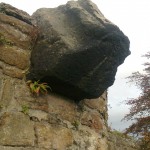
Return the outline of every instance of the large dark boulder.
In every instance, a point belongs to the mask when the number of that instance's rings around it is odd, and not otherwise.
[[[89,0],[80,0],[78,1],[70,1],[65,5],[60,6],[57,8],[43,8],[38,10],[34,13],[32,17],[39,28],[39,35],[38,39],[31,56],[31,64],[30,73],[27,77],[31,79],[40,80],[48,82],[54,92],[56,92],[78,100],[85,98],[95,98],[100,96],[107,88],[113,84],[118,66],[123,63],[124,59],[130,54],[129,47],[129,40],[118,27],[105,18],[103,14],[99,11],[96,5]]]

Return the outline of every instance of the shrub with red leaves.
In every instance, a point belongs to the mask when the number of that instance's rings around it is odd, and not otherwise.
[[[132,106],[130,107],[130,111],[124,118],[124,120],[133,120],[134,123],[126,129],[125,133],[127,134],[129,133],[135,135],[133,136],[137,136],[140,141],[141,149],[142,150],[150,150],[150,64],[149,62],[144,63],[145,70],[144,68],[144,73],[136,72],[132,73],[132,75],[128,77],[129,81],[135,83],[138,88],[140,88],[141,92],[139,97],[131,99],[125,101],[127,105]],[[150,52],[143,56],[146,57],[149,61],[150,57]]]

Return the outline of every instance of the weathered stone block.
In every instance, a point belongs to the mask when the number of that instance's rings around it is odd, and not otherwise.
[[[52,115],[56,116],[60,119],[65,120],[72,122],[74,122],[76,120],[77,114],[77,107],[75,103],[70,99],[53,94],[50,94],[48,97],[49,112],[51,116]]]
[[[13,99],[14,90],[13,81],[14,83],[13,79],[9,78],[5,79],[3,82],[3,86],[2,91],[3,89],[2,94],[2,96],[0,100],[0,104],[4,107],[8,107],[11,102]]]
[[[20,147],[14,146],[16,147],[6,146],[0,146],[0,150],[46,150],[41,148],[27,147]]]
[[[5,112],[0,118],[0,145],[11,146],[34,146],[34,142],[35,138],[34,131],[33,123],[30,120],[28,116],[18,112],[19,113],[9,113]]]
[[[28,24],[32,24],[31,20],[31,16],[30,18],[29,14],[22,10],[17,9],[14,7],[8,4],[2,3],[0,3],[0,12],[9,16],[11,16],[18,19],[19,20],[20,20],[27,23]]]
[[[101,120],[100,115],[98,112],[93,112],[95,111],[91,112],[84,112],[81,119],[81,124],[84,125],[85,125],[91,128],[92,129],[93,129],[97,132],[99,133],[100,132],[103,130],[104,130],[104,122]]]
[[[2,70],[0,68],[0,101],[2,99],[3,87],[4,83],[3,85],[4,79],[2,75]]]
[[[51,126],[48,124],[43,124],[37,123],[36,126],[36,132],[38,139],[38,146],[41,148],[49,149],[66,150],[67,148],[68,147],[73,144],[73,136],[71,130],[60,126],[61,127],[57,126]]]
[[[36,121],[48,121],[48,113],[45,112],[40,110],[34,110],[30,109],[28,114],[30,117],[31,118],[35,119],[33,118],[35,118]]]
[[[86,99],[83,101],[84,105],[88,106],[89,108],[98,110],[99,112],[103,112],[107,111],[107,99],[104,99],[101,95],[99,98],[93,99]]]
[[[0,13],[0,22],[1,20],[0,29],[0,36],[4,38],[5,42],[2,44],[9,46],[7,47],[16,46],[22,48],[20,49],[29,50],[30,52],[31,45],[31,43],[32,45],[34,40],[31,38],[35,38],[36,35],[34,35],[34,30],[36,30],[36,28],[31,25],[28,24],[14,17],[8,16],[5,14]],[[1,6],[0,4],[0,8],[1,10]]]
[[[8,65],[0,61],[0,67],[3,71],[3,74],[7,75],[14,78],[22,79],[25,75],[26,72],[13,66]]]
[[[100,134],[96,133],[94,130],[87,128],[89,127],[84,126],[84,127],[82,126],[78,129],[80,130],[74,131],[73,130],[74,143],[70,148],[69,146],[69,150],[74,150],[78,149],[81,150],[79,149],[84,150],[107,150],[107,140],[103,138],[100,138]],[[102,144],[102,145],[100,144],[101,142]]]
[[[25,68],[29,67],[29,61],[30,57],[29,56],[29,52],[27,52],[17,48],[18,47],[4,47],[6,46],[0,48],[0,60],[1,60],[10,65],[12,65],[18,67],[20,69],[27,69]]]

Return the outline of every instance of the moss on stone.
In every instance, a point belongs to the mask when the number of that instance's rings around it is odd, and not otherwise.
[[[7,39],[0,33],[0,45],[4,45],[13,46],[15,44],[13,42]]]

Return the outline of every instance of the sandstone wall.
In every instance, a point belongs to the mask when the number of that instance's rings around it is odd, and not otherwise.
[[[45,96],[33,97],[29,89],[24,80],[13,78],[10,76],[4,75],[1,69],[0,80],[0,143],[0,150],[136,150],[134,142],[129,139],[120,138],[115,135],[108,134],[107,129],[107,94],[105,93],[98,99],[89,100],[87,99],[82,101],[78,104],[75,103],[70,99],[51,93]]]
[[[0,80],[0,98],[1,96],[0,105],[0,149],[3,150],[46,150],[77,150],[75,149],[83,150],[107,150],[107,142],[106,138],[107,130],[106,126],[107,122],[106,93],[104,93],[100,98],[91,101],[89,100],[84,100],[79,104],[74,103],[72,100],[53,94],[49,94],[45,96],[37,97],[33,97],[30,92],[24,80],[17,79],[10,76],[4,75],[1,69]]]
[[[45,96],[35,97],[31,94],[29,89],[24,80],[11,77],[3,74],[1,69],[0,78],[0,150],[137,150],[133,141],[129,139],[122,138],[119,136],[111,134],[107,132],[107,96],[106,92],[98,99],[89,100],[87,99],[82,101],[78,104],[74,103],[72,100],[55,94],[50,93]]]

